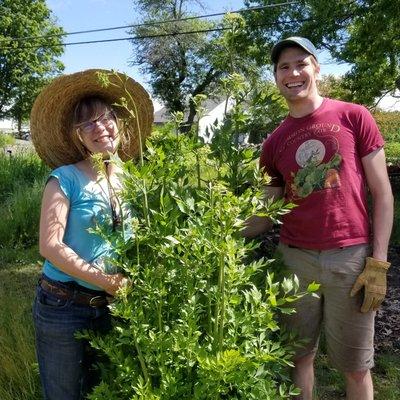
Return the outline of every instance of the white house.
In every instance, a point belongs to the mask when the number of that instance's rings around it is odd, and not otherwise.
[[[207,139],[211,131],[211,127],[215,124],[220,125],[224,118],[226,111],[230,111],[233,105],[233,100],[229,99],[227,104],[225,99],[213,99],[209,98],[202,105],[205,110],[204,114],[198,122],[199,124],[199,135]],[[154,125],[161,125],[171,120],[171,117],[168,111],[165,107],[163,107],[154,113]]]
[[[2,119],[4,120],[0,120],[0,132],[10,133],[11,132],[14,130],[15,130],[15,125],[12,120],[6,119]]]
[[[384,111],[389,111],[391,112],[396,111],[400,111],[400,90],[396,90],[394,94],[394,95],[389,94],[384,96],[378,103],[378,107]]]

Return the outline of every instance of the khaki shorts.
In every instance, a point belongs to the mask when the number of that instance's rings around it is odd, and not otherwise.
[[[284,262],[290,274],[296,274],[300,282],[300,290],[305,290],[310,282],[314,281],[321,284],[318,292],[320,299],[308,295],[295,302],[296,313],[291,315],[282,315],[282,323],[289,331],[298,333],[300,339],[304,339],[307,343],[296,352],[295,358],[300,358],[317,351],[320,331],[323,322],[328,356],[335,367],[342,372],[353,372],[372,368],[374,364],[374,349],[373,345],[375,312],[361,313],[360,309],[363,301],[363,293],[362,289],[353,299],[349,296],[351,289],[357,277],[364,269],[365,259],[370,253],[370,246],[364,244],[323,251],[319,251],[296,248],[280,243],[278,249],[282,254]]]

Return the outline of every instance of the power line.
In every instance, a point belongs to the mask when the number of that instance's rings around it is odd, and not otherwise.
[[[128,40],[135,40],[156,38],[165,37],[178,36],[192,34],[202,33],[206,33],[229,30],[231,27],[223,27],[219,28],[212,28],[208,29],[178,32],[166,33],[150,35],[144,35],[131,37],[127,37],[111,39],[106,39],[87,41],[73,42],[69,42],[61,44],[52,44],[28,46],[8,47],[0,47],[0,50],[17,50],[30,49],[45,48],[66,46],[86,44],[104,43],[111,42],[123,41]],[[277,25],[290,24],[295,22],[298,23],[310,21],[309,17],[304,19],[298,19],[294,21],[293,20],[276,22],[269,25]],[[257,26],[263,26],[262,24]]]
[[[222,31],[230,29],[230,27],[224,27],[222,28],[216,28],[210,29],[189,31],[169,33],[158,34],[152,35],[145,35],[133,37],[128,37],[112,39],[107,39],[88,41],[72,42],[60,44],[54,44],[29,46],[7,47],[0,48],[0,50],[14,50],[29,49],[47,47],[57,47],[74,45],[87,44],[100,43],[121,41],[130,40],[135,40],[151,38],[156,38],[163,37],[184,35],[189,34],[204,33],[208,33],[218,31]]]
[[[11,41],[17,42],[35,39],[39,39],[55,37],[61,37],[73,35],[91,33],[107,31],[124,29],[129,28],[137,28],[145,26],[155,26],[169,23],[182,22],[192,20],[215,17],[225,15],[228,13],[243,13],[251,11],[256,11],[265,9],[270,8],[296,4],[299,2],[297,1],[287,1],[289,2],[276,3],[263,6],[251,7],[245,9],[241,9],[234,11],[225,12],[209,14],[197,16],[187,17],[180,19],[173,19],[162,21],[156,21],[137,24],[105,28],[93,29],[89,30],[77,31],[66,33],[46,35],[34,36],[28,36],[17,38],[6,38],[0,39],[0,41]],[[92,41],[89,43],[98,43],[98,41]],[[124,39],[116,39],[119,40],[126,40]]]

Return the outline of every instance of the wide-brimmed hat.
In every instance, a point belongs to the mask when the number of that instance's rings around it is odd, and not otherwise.
[[[31,112],[30,125],[32,141],[38,154],[44,162],[52,168],[77,162],[83,159],[84,155],[72,139],[72,120],[74,108],[78,101],[87,96],[97,96],[103,99],[108,103],[112,105],[118,117],[122,122],[125,134],[119,147],[118,154],[123,161],[134,158],[139,154],[140,145],[139,132],[143,143],[145,139],[151,132],[154,111],[152,102],[148,93],[140,84],[124,74],[109,70],[91,69],[55,78],[50,84],[43,89],[36,99]],[[114,103],[119,104],[123,103],[126,107],[115,106]]]
[[[281,53],[285,48],[294,46],[299,47],[311,55],[317,60],[317,51],[315,47],[309,39],[302,37],[297,36],[293,36],[279,41],[273,46],[271,53],[271,60],[273,64],[277,64]]]

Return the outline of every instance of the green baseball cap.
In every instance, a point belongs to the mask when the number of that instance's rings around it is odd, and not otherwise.
[[[299,47],[311,55],[317,60],[317,51],[315,47],[311,41],[303,37],[294,36],[282,40],[276,43],[273,47],[271,53],[271,60],[273,64],[277,64],[281,53],[285,48],[290,47]]]

